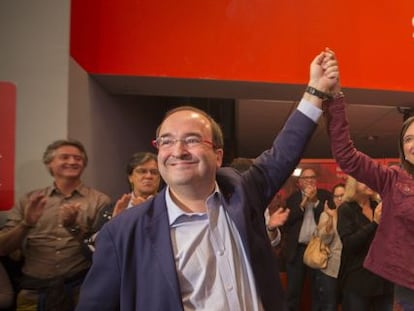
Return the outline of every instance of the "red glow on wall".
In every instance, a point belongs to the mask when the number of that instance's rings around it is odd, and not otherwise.
[[[0,131],[1,135],[0,152],[0,210],[8,210],[14,205],[14,179],[15,147],[15,130],[16,108],[16,88],[14,84],[7,82],[0,82]]]
[[[71,17],[71,55],[86,71],[97,74],[243,81],[302,84],[307,82],[309,62],[317,52],[327,46],[335,50],[340,60],[342,85],[346,87],[403,91],[414,91],[414,81],[410,75],[414,70],[414,23],[414,0],[363,2],[355,0],[322,2],[318,0],[248,0],[217,1],[169,0],[156,1],[150,0],[121,0],[117,1],[101,0],[72,0]]]

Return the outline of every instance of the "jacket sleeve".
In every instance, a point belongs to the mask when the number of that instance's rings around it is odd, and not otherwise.
[[[82,285],[78,304],[76,310],[79,311],[94,311],[98,310],[107,311],[119,310],[120,292],[120,268],[116,255],[116,250],[112,239],[109,233],[104,226],[99,233],[97,240],[97,247],[93,259],[93,264]]]
[[[259,168],[262,173],[265,177],[265,183],[263,187],[266,200],[270,202],[276,192],[279,191],[298,164],[307,145],[317,125],[314,121],[301,112],[296,110],[289,118],[280,132],[275,139],[271,148],[263,152],[254,162],[254,166]]]
[[[343,245],[343,249],[346,249],[348,253],[356,254],[364,250],[367,246],[369,246],[375,234],[377,228],[377,224],[373,222],[361,225],[357,220],[357,215],[355,210],[348,204],[343,204],[338,210],[338,219],[337,230],[340,237]]]
[[[346,173],[352,176],[359,181],[364,183],[377,192],[381,193],[386,184],[387,176],[390,171],[388,167],[379,163],[365,154],[356,149],[351,138],[349,124],[346,114],[346,107],[344,97],[339,97],[328,103],[325,115],[329,138],[330,138],[332,155],[342,170]]]

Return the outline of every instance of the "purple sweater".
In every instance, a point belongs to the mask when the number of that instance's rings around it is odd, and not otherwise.
[[[397,284],[414,290],[414,178],[401,168],[396,166],[390,167],[381,164],[356,149],[350,137],[348,121],[345,112],[345,98],[337,98],[327,104],[326,115],[333,156],[342,170],[359,181],[364,183],[381,195],[383,204],[381,221],[364,263],[364,267],[388,280]]]

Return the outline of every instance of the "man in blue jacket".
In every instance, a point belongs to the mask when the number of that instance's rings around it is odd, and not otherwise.
[[[332,53],[325,49],[311,63],[309,85],[296,111],[292,114],[270,149],[258,156],[249,170],[242,174],[231,168],[221,168],[223,156],[223,137],[219,125],[206,113],[193,107],[180,107],[168,112],[157,131],[154,144],[158,149],[159,170],[167,185],[158,195],[142,204],[140,208],[129,209],[106,224],[99,233],[92,267],[83,285],[77,310],[146,310],[176,311],[181,310],[286,310],[286,305],[279,277],[279,271],[267,237],[264,218],[264,211],[275,194],[294,170],[317,124],[321,111],[322,101],[337,78],[337,65]]]

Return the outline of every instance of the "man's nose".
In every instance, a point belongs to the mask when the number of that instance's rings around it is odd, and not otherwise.
[[[188,150],[186,144],[181,140],[177,140],[173,146],[173,150],[172,150],[174,155],[180,155],[184,153],[188,153]]]

